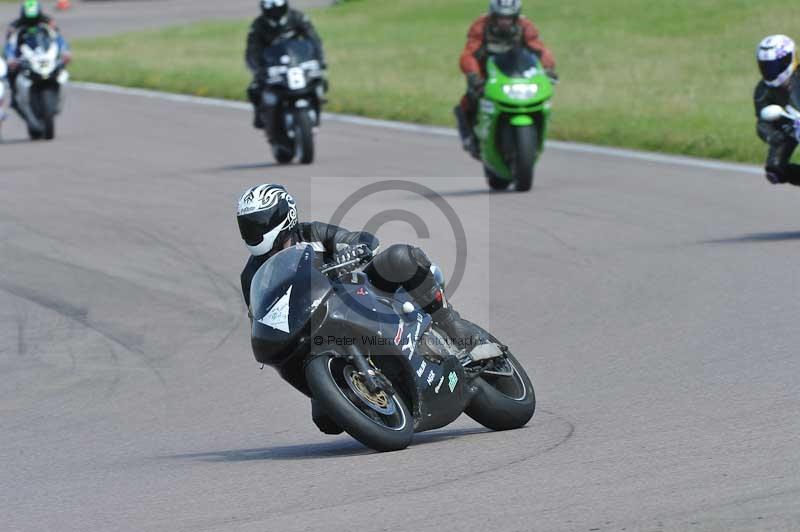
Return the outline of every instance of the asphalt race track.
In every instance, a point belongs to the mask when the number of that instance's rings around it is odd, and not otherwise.
[[[796,189],[770,186],[750,168],[721,170],[554,149],[544,155],[532,194],[488,194],[478,169],[452,138],[327,121],[318,136],[319,160],[313,167],[276,167],[244,110],[71,89],[54,143],[29,143],[17,117],[5,123],[0,156],[0,529],[4,531],[401,531],[465,530],[542,531],[792,531],[800,529],[800,327],[800,273],[800,195]],[[342,223],[358,229],[373,220],[384,243],[414,240],[452,275],[461,268],[453,230],[436,205],[440,197],[454,208],[467,235],[466,270],[452,300],[463,313],[486,325],[509,344],[533,376],[539,409],[527,428],[493,434],[465,417],[446,429],[418,435],[409,450],[387,454],[372,453],[347,436],[324,436],[311,424],[309,401],[253,360],[237,277],[247,253],[238,239],[234,208],[239,193],[252,183],[284,182],[297,197],[304,217],[328,221],[348,195],[380,180],[386,188],[352,208]],[[415,193],[389,180],[418,183],[441,195]],[[408,220],[427,222],[419,238]]]

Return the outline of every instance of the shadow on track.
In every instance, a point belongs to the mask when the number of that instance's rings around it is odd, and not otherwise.
[[[372,454],[376,452],[365,447],[355,440],[348,437],[324,443],[302,444],[246,449],[227,450],[173,455],[164,458],[197,460],[209,462],[241,462],[261,460],[295,460],[331,458]],[[416,434],[411,447],[477,434],[491,433],[491,430],[480,428],[441,430],[428,433]]]
[[[800,240],[800,231],[788,231],[786,232],[762,233],[756,233],[730,238],[701,241],[700,244],[726,244],[749,243],[759,243],[780,242],[796,240]]]
[[[35,142],[27,138],[14,138],[12,139],[0,139],[0,146],[5,145],[29,144]]]
[[[267,162],[265,163],[239,164],[233,165],[229,165],[211,169],[212,172],[230,172],[241,171],[256,170],[272,168],[280,166],[278,163],[272,162]]]
[[[428,199],[434,199],[437,197],[447,197],[452,198],[476,196],[497,195],[513,195],[518,194],[512,190],[500,191],[492,190],[487,187],[486,188],[474,189],[470,189],[450,191],[438,192],[434,195],[424,195]]]

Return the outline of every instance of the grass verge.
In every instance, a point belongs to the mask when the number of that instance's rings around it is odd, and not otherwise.
[[[569,0],[550,2],[528,0],[525,11],[536,22],[557,58],[562,82],[557,88],[552,136],[561,139],[739,161],[762,162],[765,148],[755,136],[751,94],[758,75],[753,56],[756,43],[766,34],[784,32],[800,25],[800,11],[788,9],[784,0],[678,0],[654,3],[650,0]],[[457,63],[469,23],[485,9],[486,0],[352,0],[311,14],[326,46],[331,74],[331,111],[430,124],[453,125],[451,111],[465,85]],[[242,100],[249,76],[243,64],[244,42],[249,22],[212,22],[75,42],[73,72],[75,79]]]

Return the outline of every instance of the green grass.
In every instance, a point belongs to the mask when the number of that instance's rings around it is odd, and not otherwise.
[[[758,75],[754,60],[755,45],[764,35],[800,27],[800,10],[787,8],[785,0],[677,0],[666,2],[647,0],[565,0],[548,2],[527,0],[526,9],[557,57],[562,83],[557,87],[551,136],[561,139],[742,161],[762,161],[765,149],[755,134],[751,94]],[[452,126],[451,109],[465,88],[457,63],[468,25],[485,8],[486,0],[356,0],[311,13],[327,49],[332,85],[329,110],[384,118]],[[249,77],[242,60],[247,21],[207,23],[73,43],[76,57],[72,70],[78,79],[243,100]]]

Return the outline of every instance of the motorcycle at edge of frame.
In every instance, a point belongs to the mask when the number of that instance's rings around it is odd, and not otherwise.
[[[275,107],[274,115],[273,136],[271,145],[274,158],[281,164],[288,164],[296,158],[301,164],[310,164],[314,161],[315,153],[314,134],[321,122],[321,107],[324,101],[327,84],[324,70],[316,49],[310,41],[301,39],[292,39],[279,42],[267,48],[264,52],[265,62],[267,66],[264,92],[262,94],[262,110],[266,107]],[[270,124],[270,120],[265,116],[264,122]]]
[[[57,32],[45,24],[41,24],[14,37],[20,39],[20,71],[16,77],[14,91],[15,109],[26,123],[30,140],[52,140],[55,136],[55,118],[61,111],[63,104],[62,86],[70,79],[62,57],[62,51]]]
[[[323,433],[340,434],[343,430],[369,448],[379,451],[401,450],[411,443],[414,433],[445,427],[464,413],[491,430],[512,430],[526,425],[535,412],[535,395],[529,376],[507,347],[475,324],[475,331],[486,339],[468,352],[453,345],[419,306],[402,290],[391,295],[375,288],[363,272],[344,270],[350,263],[323,265],[311,245],[299,244],[276,254],[262,265],[253,278],[250,291],[252,315],[251,342],[256,362],[274,367],[285,381],[312,399],[314,422]]]
[[[489,57],[486,67],[487,77],[483,95],[479,103],[477,124],[474,131],[480,145],[480,158],[489,187],[494,190],[505,190],[513,183],[517,191],[529,191],[533,185],[535,166],[543,150],[549,122],[555,81],[549,77],[536,54],[524,48],[516,48],[507,52]]]

